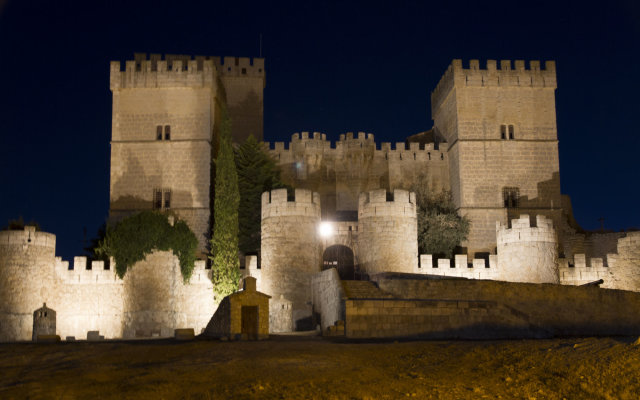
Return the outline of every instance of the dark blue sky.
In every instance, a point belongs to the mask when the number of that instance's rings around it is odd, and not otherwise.
[[[58,235],[58,254],[67,259],[82,252],[83,227],[91,237],[108,214],[111,95],[109,89],[109,61],[132,59],[134,52],[251,56],[259,55],[259,34],[263,35],[263,54],[266,59],[267,85],[265,92],[265,138],[270,141],[287,140],[292,133],[304,130],[325,132],[333,140],[346,131],[374,132],[377,141],[402,141],[406,136],[431,128],[430,93],[453,58],[557,60],[558,87],[556,91],[562,191],[572,197],[576,219],[586,230],[599,228],[598,217],[605,217],[605,227],[616,230],[640,226],[639,196],[640,104],[640,7],[635,0],[613,0],[596,7],[580,2],[473,2],[438,2],[451,5],[412,1],[321,2],[301,0],[289,3],[230,1],[187,2],[53,1],[0,0],[0,226],[19,216],[38,221],[43,229]]]

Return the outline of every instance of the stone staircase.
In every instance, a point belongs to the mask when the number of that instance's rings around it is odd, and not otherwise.
[[[343,280],[342,283],[345,295],[346,298],[351,299],[376,298],[378,299],[383,298],[392,298],[394,296],[378,288],[378,287],[374,282],[366,281],[357,281]]]

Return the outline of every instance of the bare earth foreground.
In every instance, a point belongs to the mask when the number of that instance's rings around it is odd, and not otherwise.
[[[571,338],[548,340],[495,341],[418,341],[351,343],[330,341],[316,337],[299,337],[291,336],[256,342],[227,342],[200,340],[185,342],[166,340],[123,342],[36,344],[0,344],[0,398],[44,398],[65,399],[154,398],[234,399],[257,398],[275,399],[332,398],[340,399],[429,398],[458,399],[498,398],[513,399],[638,399],[640,395],[640,344],[633,338]]]

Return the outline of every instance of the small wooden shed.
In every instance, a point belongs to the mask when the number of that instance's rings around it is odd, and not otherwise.
[[[248,340],[259,340],[268,338],[269,332],[269,299],[272,297],[256,290],[256,278],[247,276],[244,280],[243,289],[224,298],[209,323],[204,333],[205,336],[218,337],[222,338],[225,337],[235,340],[241,339]]]

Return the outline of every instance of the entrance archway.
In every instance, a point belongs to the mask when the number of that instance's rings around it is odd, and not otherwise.
[[[342,245],[333,245],[326,249],[323,254],[323,260],[322,271],[331,268],[336,268],[341,280],[355,280],[354,257],[353,251],[349,247]]]

